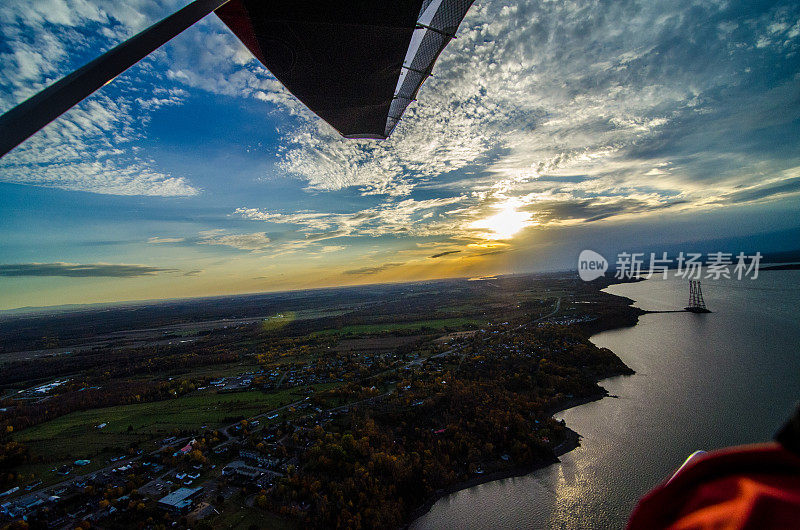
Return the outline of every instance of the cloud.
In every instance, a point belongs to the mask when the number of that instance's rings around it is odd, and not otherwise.
[[[404,265],[404,263],[385,263],[378,266],[368,267],[364,267],[356,269],[348,270],[344,271],[344,274],[351,275],[371,275],[379,273],[389,269],[398,267]]]
[[[33,276],[38,277],[54,276],[67,277],[115,277],[119,278],[149,276],[161,273],[179,272],[179,270],[142,265],[110,264],[101,263],[93,264],[78,264],[58,262],[54,263],[29,263],[0,265],[0,276],[13,277]]]
[[[260,250],[268,246],[271,240],[264,232],[249,233],[243,234],[226,234],[224,230],[210,230],[201,232],[200,231],[198,244],[227,246],[242,250],[250,250],[248,251]]]
[[[509,249],[497,249],[495,250],[491,250],[474,254],[475,257],[483,256],[498,255],[506,253],[512,251]]]
[[[159,68],[151,68],[160,56],[157,52],[79,104],[9,153],[0,162],[0,181],[5,182],[103,194],[179,197],[197,195],[200,191],[184,177],[161,170],[138,149],[153,111],[163,106],[181,104],[188,95],[185,90],[159,82]],[[4,37],[0,60],[5,66],[0,81],[0,112],[9,109],[87,62],[101,51],[133,34],[180,5],[176,0],[163,3],[141,0],[122,3],[104,0],[97,2],[49,0],[41,2],[4,2],[0,7],[0,24]]]
[[[759,184],[725,194],[721,197],[720,202],[729,203],[744,203],[770,199],[781,196],[786,196],[800,194],[800,176],[783,180],[776,180],[769,182]],[[800,174],[800,166],[792,171],[788,171],[784,174]]]
[[[383,201],[376,206],[349,213],[316,212],[280,213],[245,207],[236,209],[233,213],[246,219],[280,224],[297,226],[299,231],[305,234],[305,241],[315,241],[346,236],[414,235],[419,236],[451,233],[454,229],[454,219],[448,217],[455,205],[470,200],[465,196],[457,196],[421,200],[409,199]]]
[[[131,145],[141,136],[142,119],[134,114],[125,98],[113,99],[99,93],[76,106],[4,157],[0,163],[0,181],[101,194],[179,197],[197,195],[201,191],[182,177],[175,177],[154,168],[152,163],[136,154]]]
[[[783,171],[797,165],[800,79],[800,6],[787,1],[761,4],[734,1],[686,4],[678,9],[672,3],[625,0],[611,4],[597,0],[578,3],[536,2],[531,0],[513,3],[490,1],[476,3],[436,66],[436,76],[428,80],[391,138],[382,142],[343,140],[317,118],[287,132],[280,168],[304,180],[311,191],[350,189],[365,196],[408,197],[421,189],[470,195],[460,219],[476,219],[493,205],[514,199],[523,203],[534,193],[548,192],[559,199],[545,206],[544,222],[598,221],[619,215],[647,215],[662,209],[708,208],[712,204],[732,204],[740,200],[758,200],[761,192],[734,194],[735,189],[751,187],[753,178],[779,179]],[[439,225],[439,232],[459,227],[459,223]]]
[[[348,247],[341,245],[331,245],[329,246],[323,246],[320,250],[321,253],[329,253],[338,252],[346,249]]]
[[[665,199],[657,194],[648,195],[636,194],[629,196],[578,199],[567,193],[560,193],[530,196],[524,199],[525,205],[521,210],[533,213],[537,223],[541,225],[550,223],[561,224],[573,222],[594,222],[616,216],[649,213],[661,210],[684,207],[688,204],[688,200],[678,199]]]
[[[185,238],[181,238],[159,237],[150,237],[146,243],[155,244],[177,243],[185,241]]]
[[[451,251],[446,251],[434,254],[428,257],[432,259],[434,258],[438,258],[449,255],[462,252],[459,250],[449,250]]]
[[[464,226],[491,214],[500,204],[517,204],[540,224],[596,222],[615,217],[768,200],[789,196],[780,183],[785,171],[800,164],[796,123],[800,116],[800,6],[786,0],[766,3],[736,1],[681,4],[642,0],[555,2],[486,0],[474,4],[458,32],[391,138],[385,141],[345,140],[292,97],[215,17],[208,17],[19,148],[0,163],[1,181],[123,195],[193,196],[202,193],[186,176],[167,172],[138,149],[152,113],[167,105],[180,105],[199,91],[264,102],[283,116],[278,131],[278,173],[292,175],[311,193],[345,189],[374,201],[362,211],[341,213],[329,210],[280,213],[250,206],[236,211],[245,218],[295,226],[302,237],[295,247],[344,236],[474,237]],[[6,66],[0,85],[0,108],[8,108],[78,65],[78,59],[121,40],[182,5],[177,0],[116,2],[109,0],[50,0],[36,3],[7,2],[0,6],[0,17],[5,39],[1,59]],[[772,183],[775,193],[754,187],[755,180]],[[434,196],[452,202],[428,207]]]

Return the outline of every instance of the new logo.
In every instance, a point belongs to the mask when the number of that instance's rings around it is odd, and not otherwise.
[[[603,276],[608,269],[608,262],[603,256],[598,253],[591,250],[583,250],[580,254],[578,260],[578,272],[581,279],[585,281],[590,281]]]

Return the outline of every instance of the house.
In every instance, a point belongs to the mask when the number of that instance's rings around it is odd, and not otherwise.
[[[278,459],[271,458],[267,456],[261,454],[255,451],[245,450],[240,450],[239,455],[243,460],[249,463],[259,465],[257,466],[270,467],[276,465]]]
[[[162,498],[158,502],[158,506],[175,514],[184,514],[189,512],[193,507],[203,489],[203,487],[189,488],[182,487]]]
[[[243,485],[245,484],[252,483],[264,474],[264,470],[246,465],[243,461],[238,460],[233,461],[223,468],[222,475],[234,483]]]
[[[183,447],[174,453],[173,456],[185,455],[189,453],[192,449],[193,445],[196,441],[197,440],[193,439],[189,442]]]

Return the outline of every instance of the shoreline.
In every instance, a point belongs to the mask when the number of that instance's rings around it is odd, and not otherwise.
[[[566,427],[566,439],[553,448],[554,459],[548,461],[544,461],[526,466],[515,467],[474,477],[470,479],[436,491],[433,496],[411,513],[410,521],[403,525],[401,529],[409,529],[416,520],[428,513],[433,506],[441,499],[457,492],[487,483],[510,478],[524,476],[549,466],[560,462],[559,457],[580,446],[581,435],[568,427]],[[551,416],[571,408],[597,401],[610,396],[604,388],[603,391],[583,398],[574,398],[551,410]]]
[[[525,466],[515,467],[474,477],[470,479],[436,491],[433,495],[420,506],[411,512],[408,522],[400,527],[404,530],[408,529],[420,518],[429,512],[432,507],[441,499],[457,492],[487,483],[526,475],[560,462],[559,457],[579,447],[582,436],[577,432],[566,426],[566,439],[553,448],[553,459]],[[601,318],[593,322],[591,326],[583,326],[589,338],[601,332],[635,326],[641,315],[661,311],[648,311],[633,306],[635,301],[626,297],[604,293],[625,302],[628,310],[622,319],[612,317],[608,318]],[[607,390],[601,386],[597,393],[582,397],[569,399],[547,411],[547,415],[551,417],[566,410],[597,401],[607,397],[611,397]],[[614,374],[606,374],[597,379],[597,383],[607,378],[635,374],[633,370],[628,367],[627,371]],[[612,281],[598,288],[599,292],[611,285],[629,282],[621,281]]]

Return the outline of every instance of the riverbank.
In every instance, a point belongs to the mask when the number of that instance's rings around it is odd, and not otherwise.
[[[523,476],[560,462],[559,457],[579,447],[581,435],[568,427],[566,427],[566,437],[560,444],[553,448],[553,458],[525,466],[514,467],[509,469],[485,474],[437,491],[430,499],[412,513],[410,522],[404,525],[403,529],[409,529],[416,520],[426,514],[439,500],[457,492],[494,481]],[[603,388],[602,391],[590,396],[569,399],[557,407],[548,410],[548,415],[553,416],[566,410],[600,400],[607,397],[613,397]]]
[[[580,434],[566,427],[566,439],[553,449],[553,458],[545,461],[535,463],[527,466],[515,467],[500,471],[479,475],[468,480],[437,491],[433,496],[411,514],[410,521],[401,528],[407,529],[411,527],[416,520],[429,512],[433,505],[441,499],[456,492],[498,480],[522,476],[559,462],[558,457],[580,446]],[[583,400],[578,404],[583,404],[598,400],[609,395],[605,392]],[[557,413],[577,405],[570,404],[562,409],[556,410],[553,414]]]
[[[427,513],[439,500],[457,492],[494,481],[523,476],[560,462],[560,457],[580,446],[581,435],[567,426],[565,439],[553,449],[552,458],[524,466],[520,466],[477,476],[470,479],[436,491],[424,504],[413,511],[409,522],[402,528],[410,528],[415,521]],[[636,302],[629,298],[609,294],[601,291],[610,285],[630,282],[603,279],[597,282],[598,295],[606,298],[607,303],[601,315],[596,319],[579,325],[588,338],[604,331],[635,326],[640,316],[651,312],[632,306]],[[600,400],[611,396],[605,388],[599,386],[599,391],[588,396],[568,398],[547,411],[547,415],[551,417],[566,410]],[[609,377],[624,375],[633,375],[635,371],[620,361],[624,368],[612,373],[597,374],[596,383]]]

